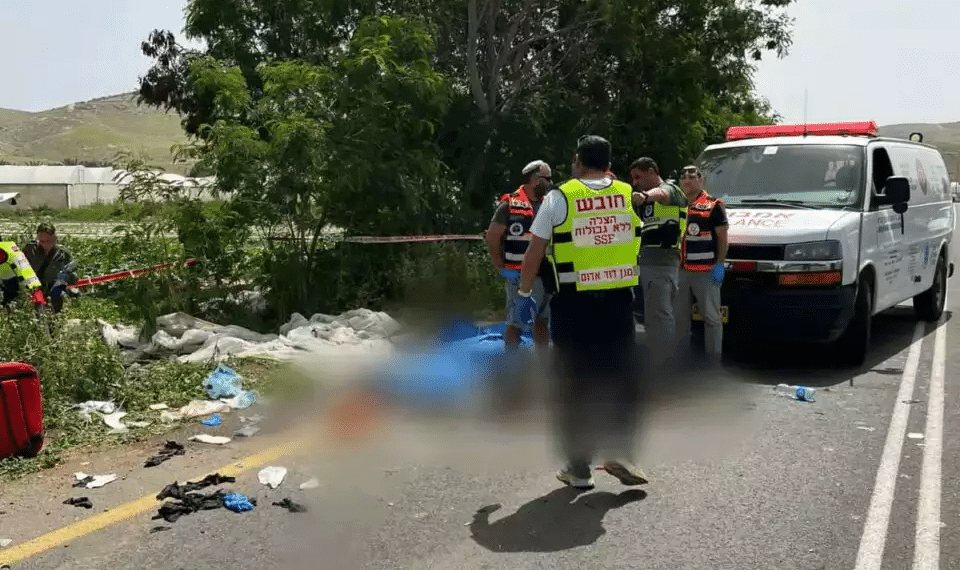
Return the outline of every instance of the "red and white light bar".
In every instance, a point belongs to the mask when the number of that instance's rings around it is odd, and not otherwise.
[[[751,126],[736,126],[728,128],[726,135],[726,140],[731,141],[752,138],[764,138],[784,136],[796,136],[811,135],[815,136],[842,135],[877,135],[878,127],[874,121],[866,122],[849,122],[785,125]]]

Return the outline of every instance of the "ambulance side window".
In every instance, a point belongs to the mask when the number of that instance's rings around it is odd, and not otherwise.
[[[886,149],[881,147],[873,149],[872,158],[873,165],[872,172],[872,181],[871,179],[872,190],[871,195],[874,193],[883,193],[887,178],[894,175],[892,164]],[[879,208],[876,199],[871,199],[871,210],[878,210]]]

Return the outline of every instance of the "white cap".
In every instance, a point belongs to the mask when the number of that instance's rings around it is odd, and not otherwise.
[[[549,166],[545,161],[541,160],[536,160],[527,164],[522,170],[522,175],[527,175],[531,174],[542,167],[546,167],[549,172],[550,168]]]

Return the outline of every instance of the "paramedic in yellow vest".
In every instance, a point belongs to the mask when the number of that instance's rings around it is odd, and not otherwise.
[[[25,286],[30,293],[33,301],[36,305],[46,305],[46,300],[39,280],[24,254],[13,241],[4,241],[0,237],[0,281],[3,290],[2,305],[9,310],[9,304],[18,296],[21,285]]]
[[[591,465],[595,455],[603,454],[605,471],[627,485],[646,484],[645,475],[632,464],[634,432],[637,424],[641,391],[634,322],[630,308],[637,279],[635,271],[637,230],[640,223],[631,205],[631,186],[606,176],[612,151],[608,140],[592,135],[580,138],[572,166],[573,178],[548,193],[530,229],[533,235],[523,261],[516,313],[525,321],[531,321],[538,306],[532,295],[535,278],[549,246],[548,259],[554,276],[550,326],[553,346],[551,379],[555,382],[558,436],[567,464],[556,475],[560,481],[575,488],[588,489],[594,487]]]
[[[631,163],[630,174],[634,189],[634,205],[640,215],[642,226],[638,263],[639,277],[639,288],[643,296],[645,332],[649,354],[649,363],[655,373],[673,356],[676,336],[675,320],[673,310],[679,287],[679,276],[681,237],[684,232],[687,200],[682,191],[675,185],[662,179],[656,161],[647,157],[642,157]]]
[[[504,338],[506,348],[517,348],[520,343],[520,332],[524,325],[513,311],[523,258],[531,238],[530,227],[546,193],[552,187],[550,166],[541,160],[528,163],[522,170],[523,183],[514,193],[503,195],[484,237],[494,266],[505,280],[507,320]],[[549,306],[544,306],[545,294],[542,276],[535,278],[533,296],[541,310],[533,325],[533,341],[538,348],[545,348],[550,341],[548,324],[550,315]]]
[[[687,166],[682,170],[681,185],[688,202],[686,231],[683,235],[679,293],[677,297],[676,316],[679,350],[688,351],[690,344],[690,328],[692,317],[692,298],[696,299],[697,306],[704,320],[705,350],[710,367],[719,369],[721,362],[723,323],[722,325],[720,288],[724,279],[726,254],[728,249],[728,221],[723,204],[703,190],[703,178],[697,166]]]

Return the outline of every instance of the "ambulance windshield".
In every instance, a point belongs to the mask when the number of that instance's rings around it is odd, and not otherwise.
[[[759,139],[756,145],[705,150],[698,160],[704,179],[704,189],[730,206],[749,203],[768,202],[771,206],[821,208],[859,207],[863,200],[862,184],[865,152],[863,146],[811,144],[766,145]]]

